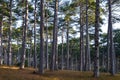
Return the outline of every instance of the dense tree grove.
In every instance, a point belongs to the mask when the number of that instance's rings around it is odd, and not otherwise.
[[[45,69],[53,71],[58,70],[65,70],[88,71],[93,71],[93,76],[98,78],[101,72],[108,72],[112,75],[114,75],[120,71],[120,30],[119,25],[115,26],[118,28],[113,28],[115,23],[120,24],[120,0],[0,0],[0,65],[5,65],[12,66],[12,65],[21,67],[19,68],[24,70],[24,67],[32,67],[36,69],[39,74],[44,74]],[[106,32],[102,32],[103,30],[101,27],[104,27],[104,29],[107,27]],[[107,24],[108,26],[104,25]]]

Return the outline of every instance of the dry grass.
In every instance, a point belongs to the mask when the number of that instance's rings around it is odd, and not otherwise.
[[[68,70],[64,71],[56,71],[54,72],[46,71],[44,75],[33,74],[34,69],[28,68],[23,70],[19,70],[19,68],[17,67],[11,67],[4,66],[0,67],[0,80],[120,80],[120,74],[118,74],[115,76],[111,76],[108,74],[104,73],[103,72],[99,78],[93,78],[92,76],[92,72],[87,72],[71,71],[66,71]]]

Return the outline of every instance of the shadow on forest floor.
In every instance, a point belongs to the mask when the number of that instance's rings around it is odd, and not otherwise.
[[[46,71],[45,74],[41,75],[35,74],[33,73],[35,70],[31,68],[26,68],[22,70],[21,70],[17,67],[6,67],[8,66],[4,67],[3,66],[1,67],[0,68],[0,80],[120,80],[120,74],[118,74],[114,76],[110,76],[110,74],[106,73],[101,73],[99,78],[94,78],[92,77],[93,73],[91,72],[84,72],[74,71],[66,70],[60,71],[62,70],[54,71],[55,72]]]

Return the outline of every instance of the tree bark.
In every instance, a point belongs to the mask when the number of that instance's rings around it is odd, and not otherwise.
[[[84,51],[84,41],[83,37],[84,39],[83,34],[84,34],[83,31],[83,23],[82,19],[83,21],[82,17],[83,19],[82,15],[83,13],[82,12],[82,8],[80,8],[80,69],[78,70],[83,71],[84,65],[84,54],[85,56]]]
[[[8,66],[11,66],[12,62],[12,58],[11,47],[11,37],[12,25],[12,0],[10,0],[10,11],[9,24],[10,24],[9,29],[9,34],[8,47]]]
[[[94,77],[99,77],[99,26],[100,28],[99,23],[99,19],[100,15],[98,14],[100,14],[99,9],[99,0],[96,0],[96,4],[95,17],[95,50],[94,63]]]
[[[86,51],[85,62],[86,60],[85,65],[85,69],[86,71],[90,71],[91,69],[91,65],[90,52],[90,48],[89,39],[88,26],[88,0],[86,0]]]
[[[45,57],[46,55],[45,59],[46,57],[46,68],[48,71],[49,67],[49,60],[48,47],[48,24],[47,26],[48,22],[48,14],[46,12],[46,52]],[[46,6],[48,10],[48,3],[46,1]]]
[[[113,34],[112,21],[111,8],[111,0],[108,0],[108,7],[109,13],[109,17],[108,21],[109,19],[108,24],[108,29],[110,29],[110,52],[109,50],[110,54],[110,71],[111,75],[113,75],[114,77],[115,73],[115,54],[114,49],[113,38]]]
[[[37,68],[37,61],[36,48],[36,12],[37,4],[37,0],[35,0],[35,2],[34,6],[35,4],[34,9],[34,52],[33,57],[34,55],[33,59],[34,57],[34,68]]]
[[[2,65],[2,58],[3,60],[2,55],[3,51],[2,40],[2,15],[0,15],[1,20],[0,21],[0,65]]]
[[[107,72],[111,71],[110,70],[110,51],[109,53],[110,49],[110,30],[108,26],[107,37],[107,67],[106,65],[107,69]]]
[[[41,7],[40,12],[41,12],[40,15],[41,13],[40,17],[41,21],[40,22],[40,52],[39,57],[40,55],[39,60],[40,60],[39,63],[39,73],[42,74],[44,73],[44,0],[41,0],[40,5],[40,9]]]
[[[4,64],[7,65],[7,61],[8,57],[7,59],[7,53],[6,48],[2,49],[4,50]]]
[[[55,69],[55,63],[56,65],[55,61],[56,63],[55,58],[57,51],[57,18],[58,4],[58,0],[55,0],[55,4],[54,13],[54,23],[53,34],[53,38],[52,49],[52,53],[51,66],[51,71],[54,71]]]
[[[70,61],[69,55],[70,57],[69,50],[69,24],[67,20],[67,34],[66,32],[67,38],[67,42],[66,40],[67,44],[67,68],[68,70],[70,66],[69,59]]]
[[[63,52],[63,45],[64,47],[63,42],[63,31],[64,33],[63,29],[64,30],[62,26],[62,37],[61,35],[62,39],[61,37],[62,41],[62,45],[61,56],[61,70],[63,70],[64,65]]]
[[[20,69],[23,69],[25,67],[25,63],[26,49],[26,38],[27,34],[28,20],[28,2],[29,1],[25,0],[25,9],[26,7],[25,11],[26,9],[25,14],[25,26],[23,26],[23,34],[22,47],[22,51],[21,60]],[[23,21],[24,21],[24,20],[23,19]]]

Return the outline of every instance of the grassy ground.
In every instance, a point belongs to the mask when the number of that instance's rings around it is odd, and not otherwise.
[[[19,70],[19,68],[15,67],[0,67],[0,80],[120,80],[120,74],[118,74],[115,76],[111,76],[108,74],[104,73],[103,72],[99,78],[93,78],[92,76],[92,72],[86,72],[70,71],[56,71],[54,72],[46,71],[44,75],[33,74],[34,70],[35,69],[32,69],[28,68],[23,70]]]

